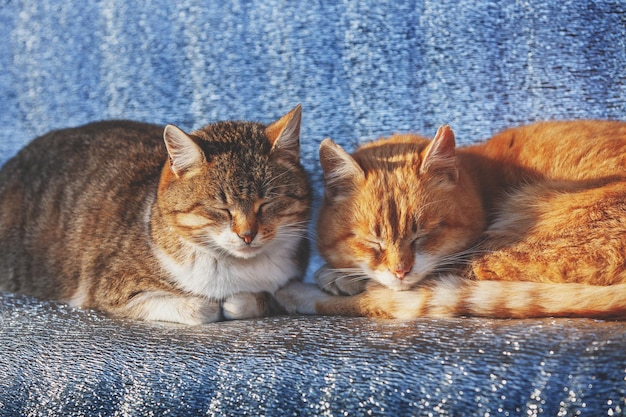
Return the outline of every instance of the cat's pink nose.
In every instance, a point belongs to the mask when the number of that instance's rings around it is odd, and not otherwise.
[[[411,267],[403,266],[405,265],[401,265],[397,267],[396,268],[394,272],[395,276],[400,280],[403,280],[410,271],[411,269]]]
[[[256,235],[256,232],[252,231],[246,231],[238,235],[247,245],[251,244],[254,239]]]

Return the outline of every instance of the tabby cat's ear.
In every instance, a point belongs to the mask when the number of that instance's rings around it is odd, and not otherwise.
[[[298,162],[300,153],[300,130],[302,109],[300,103],[288,113],[276,121],[267,126],[265,130],[266,135],[272,145],[272,153],[279,153],[287,156],[292,161]]]
[[[453,131],[447,124],[439,128],[433,139],[422,153],[422,162],[420,168],[420,175],[428,175],[440,179],[444,182],[452,183],[456,183],[458,179],[458,174],[457,161],[455,147],[455,137]]]
[[[350,154],[347,153],[343,148],[336,144],[331,139],[327,138],[322,141],[320,146],[319,153],[320,162],[322,167],[325,183],[325,191],[328,198],[335,199],[339,197],[345,196],[357,188],[360,183],[366,178],[363,170]]]
[[[200,167],[206,160],[204,153],[197,143],[192,138],[179,128],[173,125],[167,125],[164,130],[164,140],[170,160],[170,167],[173,172],[178,178],[191,169]]]

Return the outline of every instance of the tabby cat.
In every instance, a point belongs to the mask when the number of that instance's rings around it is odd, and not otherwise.
[[[0,170],[0,289],[68,303],[73,306],[101,310],[115,317],[196,324],[220,320],[255,317],[269,314],[269,295],[292,279],[301,277],[307,264],[308,252],[306,229],[310,214],[311,192],[306,174],[299,161],[301,109],[300,105],[267,127],[257,122],[227,121],[210,124],[189,134],[172,125],[164,127],[128,121],[107,121],[49,133],[35,140]]]
[[[320,155],[326,186],[318,227],[319,247],[328,264],[317,273],[318,284],[328,292],[300,283],[287,287],[278,296],[292,312],[400,318],[467,315],[500,318],[515,318],[557,316],[626,319],[626,123],[614,121],[573,121],[565,122],[544,122],[503,131],[484,143],[456,149],[453,131],[443,125],[431,142],[415,135],[397,135],[362,146],[352,156],[328,139],[321,144]]]

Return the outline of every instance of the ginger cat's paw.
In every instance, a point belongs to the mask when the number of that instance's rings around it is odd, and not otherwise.
[[[255,318],[266,316],[269,312],[269,302],[267,294],[263,293],[238,293],[225,299],[222,306],[223,315],[226,320],[231,320]]]
[[[279,304],[286,310],[288,314],[317,314],[316,303],[326,300],[332,296],[324,292],[316,284],[308,284],[300,282],[292,282],[275,293],[274,297]]]
[[[338,270],[330,268],[326,263],[315,272],[315,279],[321,289],[329,293],[336,295],[353,295],[358,294],[364,291],[369,280],[368,278],[360,276],[347,275],[345,271]]]

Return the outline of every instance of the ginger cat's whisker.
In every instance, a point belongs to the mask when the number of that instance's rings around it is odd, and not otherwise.
[[[580,317],[626,319],[626,122],[586,120],[581,121],[543,122],[507,130],[478,145],[456,148],[453,131],[447,126],[440,127],[432,141],[412,134],[392,136],[363,145],[350,155],[328,138],[320,145],[320,162],[324,172],[325,192],[318,222],[318,246],[328,265],[316,276],[319,286],[335,294],[348,294],[352,297],[332,296],[308,287],[286,288],[277,295],[292,310],[310,313],[404,318],[466,315],[503,318],[542,317]],[[369,286],[355,286],[349,268],[361,267],[369,278]]]

